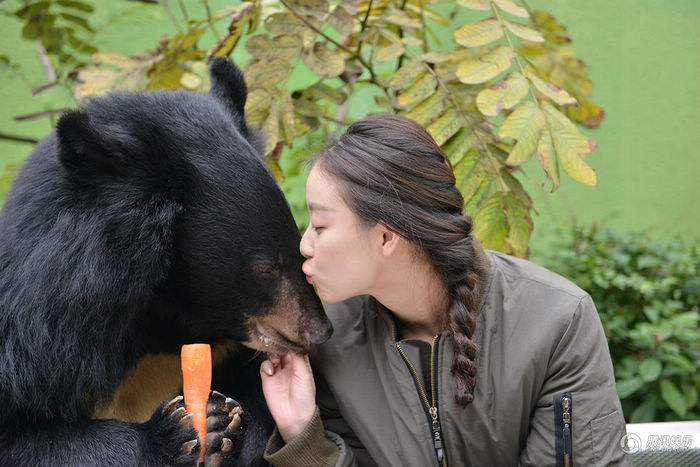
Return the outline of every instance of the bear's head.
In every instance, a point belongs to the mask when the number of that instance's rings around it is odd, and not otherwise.
[[[122,316],[147,333],[154,351],[191,342],[214,342],[221,339],[234,339],[252,348],[269,352],[308,351],[312,344],[324,342],[332,332],[330,324],[311,285],[307,283],[301,269],[303,259],[298,249],[300,235],[285,198],[261,157],[261,138],[244,123],[246,88],[241,72],[229,60],[215,59],[210,68],[212,86],[208,94],[179,91],[142,93],[118,93],[95,99],[82,110],[65,114],[58,122],[54,143],[57,147],[63,199],[52,200],[56,218],[53,222],[75,222],[76,242],[83,242],[70,267],[85,268],[92,276],[76,294],[88,294],[87,305],[111,307],[110,299],[117,300],[122,309],[143,310]]]

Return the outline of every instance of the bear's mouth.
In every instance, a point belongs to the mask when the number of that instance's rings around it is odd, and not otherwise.
[[[261,343],[263,348],[257,350],[262,350],[268,353],[284,354],[289,352],[302,353],[306,353],[308,350],[301,344],[291,341],[282,334],[274,330],[264,328],[258,321],[253,328],[253,340],[257,340]]]

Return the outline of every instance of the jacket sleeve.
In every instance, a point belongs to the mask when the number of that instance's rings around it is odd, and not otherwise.
[[[312,419],[304,430],[289,443],[285,444],[277,429],[275,429],[267,444],[264,456],[266,461],[277,467],[341,467],[372,466],[376,465],[369,456],[361,443],[344,420],[337,409],[334,399],[328,390],[324,380],[321,376],[315,373],[315,381],[317,388],[317,408]]]
[[[580,301],[565,331],[556,345],[550,359],[545,379],[530,420],[530,430],[525,446],[520,455],[520,466],[564,465],[563,456],[568,444],[572,452],[568,465],[583,466],[631,465],[631,459],[621,449],[620,442],[625,434],[625,424],[619,399],[616,392],[614,375],[608,346],[600,320],[591,298],[587,294]],[[571,435],[570,443],[563,427],[562,395],[569,398],[565,405],[569,407]]]

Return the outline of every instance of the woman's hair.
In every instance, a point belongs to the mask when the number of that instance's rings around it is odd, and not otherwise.
[[[474,267],[472,225],[471,219],[463,214],[464,200],[455,183],[455,178],[449,159],[423,127],[405,117],[394,115],[374,115],[355,122],[340,139],[320,152],[313,161],[326,173],[335,177],[340,183],[342,197],[360,219],[368,224],[381,223],[391,230],[419,246],[441,277],[449,296],[449,309],[445,320],[454,337],[454,354],[451,370],[456,382],[455,402],[462,407],[472,402],[477,368],[475,362],[479,346],[474,343],[477,285],[477,274]]]

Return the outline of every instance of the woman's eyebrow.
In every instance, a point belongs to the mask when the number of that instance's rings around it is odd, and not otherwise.
[[[327,212],[333,210],[328,207],[314,203],[308,203],[308,207],[309,211],[320,212]]]

